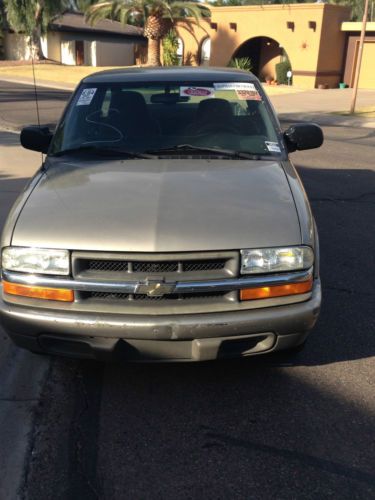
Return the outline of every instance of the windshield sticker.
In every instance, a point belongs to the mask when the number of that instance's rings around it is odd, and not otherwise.
[[[97,88],[86,88],[88,89],[83,89],[83,90],[77,102],[76,106],[86,105],[90,105],[91,102],[97,90]]]
[[[241,90],[256,91],[256,87],[253,83],[245,82],[229,82],[227,83],[214,83],[214,86],[215,90]]]
[[[236,94],[239,100],[250,100],[261,101],[262,99],[260,95],[257,91],[258,90],[236,90]]]
[[[268,150],[268,151],[273,152],[280,153],[281,151],[279,146],[277,142],[273,142],[265,141],[266,146]]]
[[[185,96],[190,97],[194,96],[211,98],[209,97],[215,97],[215,92],[214,88],[210,87],[201,87],[185,86],[181,86],[180,89],[180,96]]]

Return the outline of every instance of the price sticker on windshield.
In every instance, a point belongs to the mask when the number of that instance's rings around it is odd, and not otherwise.
[[[272,152],[279,153],[281,152],[280,148],[277,142],[265,141],[265,144],[268,150],[268,151]]]
[[[248,90],[252,91],[251,90],[255,91],[256,89],[255,85],[253,83],[247,82],[232,82],[222,83],[218,82],[220,83],[214,83],[214,88],[217,90]]]
[[[86,105],[90,105],[91,102],[97,90],[97,88],[86,88],[88,89],[83,89],[81,94],[77,102],[76,106]]]
[[[235,91],[238,99],[241,100],[252,100],[261,101],[262,99],[256,88],[254,84],[249,82],[227,82],[225,83],[214,83],[215,90],[226,91]]]
[[[185,86],[181,86],[180,89],[180,96],[191,97],[200,97],[211,98],[215,97],[215,92],[214,88],[210,87],[203,87]]]

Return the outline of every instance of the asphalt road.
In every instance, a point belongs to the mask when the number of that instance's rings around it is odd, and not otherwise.
[[[37,124],[38,120],[35,98],[35,92],[33,86],[16,83],[12,83],[0,80],[0,128],[5,129],[19,129],[26,125]],[[38,87],[37,94],[39,106],[39,115],[41,123],[53,127],[61,114],[69,97],[72,93],[68,91]]]
[[[330,498],[367,499],[375,497],[375,357],[374,229],[375,211],[375,130],[344,127],[325,127],[326,142],[320,150],[296,153],[292,156],[307,190],[319,229],[322,259],[323,307],[320,319],[304,351],[293,358],[277,357],[228,362],[182,365],[111,365],[51,358],[29,435],[22,480],[21,497],[30,499],[51,498],[58,499],[187,498],[315,499]],[[14,155],[22,155],[14,145]]]

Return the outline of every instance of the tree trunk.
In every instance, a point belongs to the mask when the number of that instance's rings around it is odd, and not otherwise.
[[[148,38],[148,48],[147,61],[147,65],[154,66],[161,66],[160,55],[160,39],[154,39]]]
[[[31,34],[31,45],[32,57],[37,60],[41,60],[45,59],[42,48],[41,40],[42,32],[42,23],[43,15],[44,1],[42,0],[37,3],[37,6],[34,19],[35,26]]]
[[[31,42],[31,52],[32,57],[36,60],[44,60],[45,58],[44,54],[43,53],[41,39],[41,31],[39,27],[35,27],[32,32],[32,34],[30,38]]]

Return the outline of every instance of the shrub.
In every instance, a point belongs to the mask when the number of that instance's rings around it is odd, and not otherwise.
[[[292,69],[291,68],[290,62],[289,60],[285,60],[285,61],[278,63],[275,65],[276,75],[276,79],[279,85],[280,84],[288,84],[287,72]]]
[[[165,37],[162,42],[163,46],[163,66],[175,66],[179,65],[179,61],[177,53],[178,47],[178,40],[176,32],[174,30],[170,30]]]
[[[229,62],[228,66],[231,67],[244,70],[247,71],[251,71],[253,67],[251,59],[248,57],[241,57],[239,58],[234,58]]]

